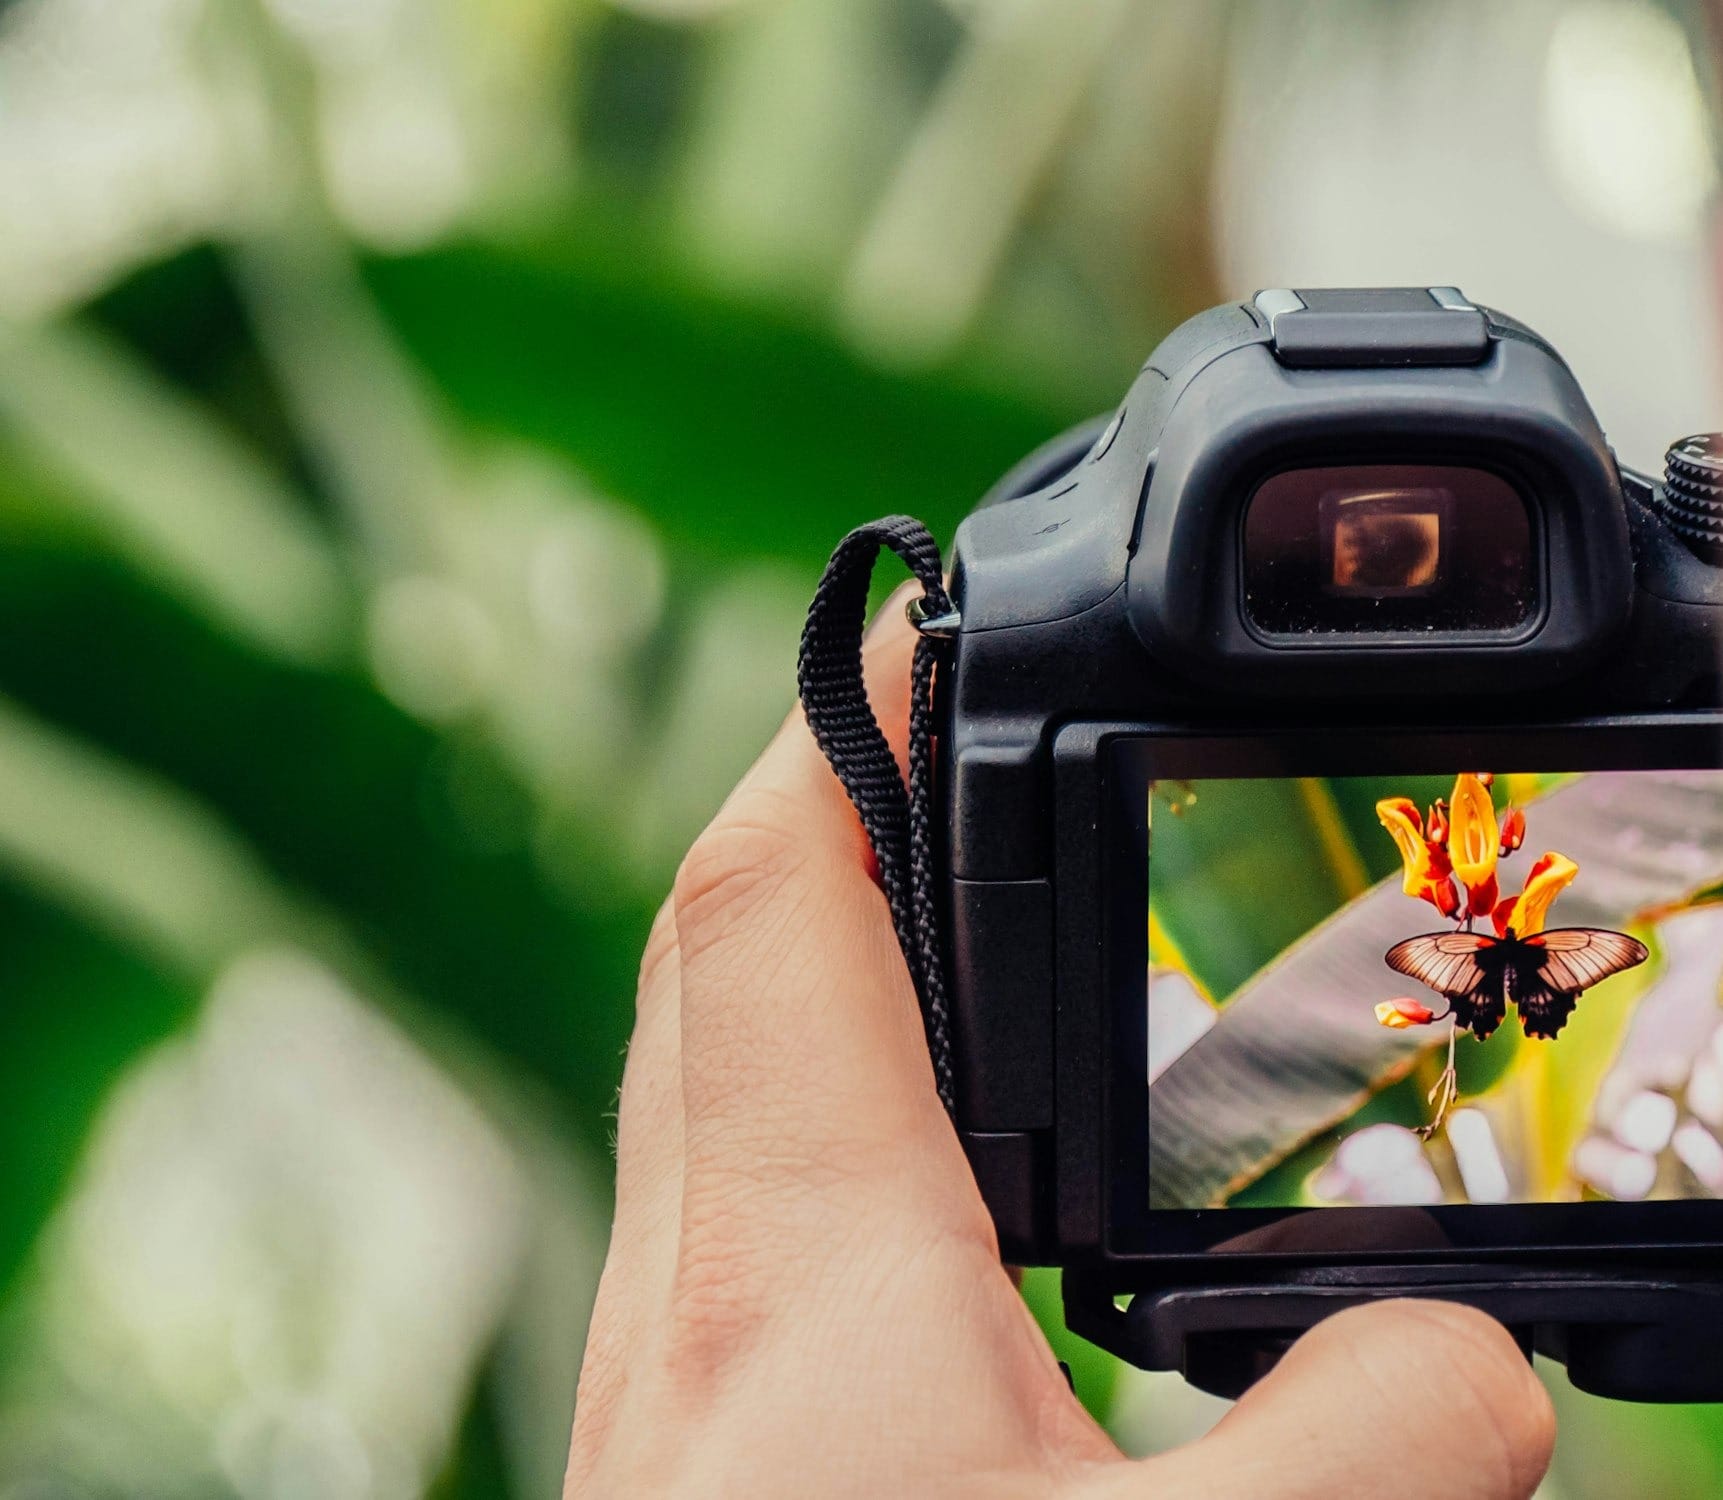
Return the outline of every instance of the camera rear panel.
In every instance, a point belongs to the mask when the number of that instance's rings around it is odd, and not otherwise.
[[[1310,1322],[1359,1299],[1431,1294],[1485,1308],[1596,1391],[1647,1400],[1723,1397],[1692,1352],[1723,1333],[1723,1010],[1723,538],[1712,538],[1713,447],[1695,438],[1671,462],[1679,493],[1620,469],[1574,377],[1551,346],[1525,326],[1442,289],[1270,293],[1193,318],[1156,350],[1116,413],[1026,459],[960,528],[951,589],[963,621],[938,676],[938,747],[960,1132],[1009,1261],[1063,1265],[1070,1326],[1125,1357],[1236,1395]]]
[[[959,530],[953,589],[965,622],[942,676],[940,762],[964,1137],[1011,1259],[1129,1270],[1173,1257],[1216,1258],[1213,1246],[1298,1216],[1253,1178],[1200,1201],[1159,1200],[1149,1174],[1149,805],[1160,787],[1167,840],[1209,821],[1173,811],[1178,783],[1193,783],[1202,807],[1287,805],[1329,781],[1352,810],[1345,833],[1369,882],[1347,897],[1368,899],[1394,846],[1348,778],[1429,807],[1427,779],[1493,770],[1522,791],[1639,770],[1647,780],[1619,782],[1624,839],[1635,837],[1632,788],[1718,768],[1720,574],[1662,524],[1649,483],[1622,474],[1566,365],[1538,335],[1451,292],[1393,293],[1362,316],[1344,294],[1273,294],[1204,314],[1162,344],[1113,418],[1029,460]],[[1383,1206],[1459,1215],[1471,1251],[1488,1239],[1574,1249],[1666,1232],[1669,1245],[1715,1240],[1705,1201],[1604,1202],[1593,1184],[1586,1202],[1452,1200]],[[1427,1033],[1379,1025],[1374,1005],[1399,998],[1452,1009],[1445,997],[1383,967],[1376,952],[1352,1018],[1362,1036],[1427,1056]],[[1276,838],[1266,822],[1252,887],[1250,850],[1233,850],[1255,910],[1307,908],[1310,891],[1270,871]],[[1202,760],[1120,778],[1111,748],[1129,742],[1203,746]],[[1590,860],[1560,905],[1585,913],[1601,864]],[[1254,770],[1220,769],[1218,746],[1256,746]],[[1323,1209],[1328,1256],[1357,1203]],[[1500,879],[1518,883],[1548,848],[1504,860]],[[1639,932],[1626,906],[1577,925]],[[1579,1036],[1595,1007],[1582,997],[1561,1036]],[[1302,1253],[1244,1242],[1233,1258]],[[1402,914],[1452,922],[1404,895]],[[1454,1243],[1403,1248],[1411,1255],[1460,1253]],[[1648,1228],[1615,1208],[1662,1212]],[[1510,999],[1503,1037],[1523,1032]],[[1359,1254],[1385,1253],[1359,1230]],[[1255,913],[1211,912],[1223,926]]]

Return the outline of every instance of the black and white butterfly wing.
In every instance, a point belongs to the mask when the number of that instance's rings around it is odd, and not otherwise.
[[[1506,1010],[1505,969],[1492,958],[1499,941],[1485,934],[1451,931],[1412,937],[1393,946],[1384,957],[1389,967],[1422,983],[1447,998],[1457,1022],[1480,1039],[1488,1037],[1502,1021]]]
[[[1614,975],[1635,967],[1648,958],[1648,948],[1636,938],[1615,931],[1586,928],[1563,928],[1548,931],[1526,941],[1528,946],[1541,950],[1546,956],[1541,968],[1544,981],[1555,990],[1574,992],[1583,991]]]
[[[1528,1038],[1553,1040],[1566,1024],[1580,997],[1580,991],[1558,989],[1546,980],[1535,962],[1516,966],[1509,989],[1516,1006],[1524,1033]]]
[[[1648,957],[1648,949],[1636,939],[1614,931],[1583,928],[1556,929],[1516,943],[1516,955],[1509,987],[1527,1037],[1553,1039],[1566,1023],[1583,991],[1607,978],[1637,966]]]
[[[1485,972],[1478,962],[1478,954],[1495,942],[1485,935],[1460,931],[1450,931],[1413,937],[1394,945],[1385,956],[1385,962],[1394,970],[1417,980],[1450,999],[1471,992],[1485,977]]]

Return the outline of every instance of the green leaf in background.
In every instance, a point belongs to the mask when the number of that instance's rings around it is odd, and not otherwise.
[[[614,250],[564,249],[555,260],[474,244],[413,259],[372,262],[366,276],[386,315],[457,412],[475,424],[563,451],[608,494],[649,508],[669,539],[706,557],[766,553],[818,565],[847,524],[897,510],[913,511],[946,537],[983,491],[1025,452],[1114,398],[1112,393],[1041,407],[964,372],[892,375],[870,368],[832,334],[789,315],[745,308],[697,289],[642,244],[628,244],[625,265]]]
[[[1160,785],[1152,792],[1150,818],[1151,897],[1154,914],[1201,988],[1223,1003],[1245,980],[1368,884],[1364,866],[1334,804],[1329,783],[1313,778],[1298,780],[1242,780]]]
[[[631,1011],[632,978],[652,910],[648,897],[589,915],[549,889],[528,848],[490,849],[464,832],[451,800],[449,748],[356,675],[283,666],[214,631],[107,558],[18,539],[0,550],[0,689],[46,717],[188,790],[247,837],[282,879],[345,914],[380,966],[404,988],[448,1010],[530,1074],[555,1085],[571,1129],[601,1153]],[[506,791],[504,772],[487,772]]]
[[[1384,879],[1401,868],[1398,850],[1377,817],[1376,804],[1381,799],[1405,796],[1426,812],[1435,800],[1451,796],[1453,776],[1361,776],[1330,779],[1327,783],[1342,823],[1351,838],[1368,873],[1369,883]]]
[[[1047,1337],[1056,1357],[1070,1369],[1075,1393],[1098,1423],[1106,1425],[1117,1393],[1121,1368],[1118,1361],[1092,1344],[1069,1332],[1065,1325],[1061,1283],[1062,1273],[1054,1268],[1025,1268],[1021,1274],[1022,1295]]]
[[[1723,1492],[1723,1409],[1713,1405],[1632,1406],[1574,1390],[1559,1367],[1539,1361],[1556,1406],[1559,1437],[1556,1460],[1548,1487],[1559,1496],[1631,1497],[1635,1500],[1691,1500]]]
[[[504,1437],[499,1428],[504,1397],[496,1382],[494,1363],[487,1360],[482,1376],[474,1388],[448,1468],[431,1486],[426,1500],[488,1500],[510,1493]]]
[[[54,903],[7,879],[0,882],[0,1100],[0,1298],[11,1287],[41,1225],[66,1185],[92,1117],[128,1063],[184,1023],[195,1010],[195,993]]]

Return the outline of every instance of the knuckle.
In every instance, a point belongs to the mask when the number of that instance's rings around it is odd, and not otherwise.
[[[771,1334],[777,1320],[814,1295],[834,1269],[846,1264],[859,1246],[869,1243],[848,1167],[780,1142],[724,1166],[712,1163],[687,1179],[681,1201],[679,1250],[670,1308],[672,1367],[685,1391],[713,1394],[746,1365]],[[863,1203],[885,1195],[862,1193]]]
[[[906,1193],[905,1172],[915,1173],[913,1157],[886,1162],[880,1148],[831,1143],[817,1150],[779,1140],[722,1167],[712,1162],[687,1180],[681,1200],[679,1252],[671,1305],[673,1365],[686,1389],[711,1393],[748,1365],[763,1345],[778,1337],[780,1320],[795,1317],[841,1288],[850,1299],[872,1269],[914,1282],[927,1265],[965,1268],[961,1281],[969,1283],[973,1266],[999,1267],[994,1229],[977,1192],[969,1205],[952,1206],[932,1182]]]
[[[684,1247],[677,1266],[670,1308],[668,1367],[682,1393],[714,1393],[756,1346],[769,1319],[773,1299],[770,1289],[771,1273],[744,1231],[745,1207],[734,1206],[684,1212]]]
[[[748,806],[723,814],[697,840],[683,860],[674,883],[672,901],[676,930],[684,946],[698,946],[723,935],[765,900],[788,887],[808,857],[805,842],[795,831],[794,822],[785,823],[757,793]]]

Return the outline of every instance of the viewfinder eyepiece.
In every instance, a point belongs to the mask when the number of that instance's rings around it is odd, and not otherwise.
[[[1536,619],[1540,580],[1532,517],[1524,497],[1505,478],[1471,467],[1401,464],[1300,468],[1274,473],[1258,487],[1246,508],[1243,543],[1244,612],[1264,636],[1430,634],[1511,635]]]

